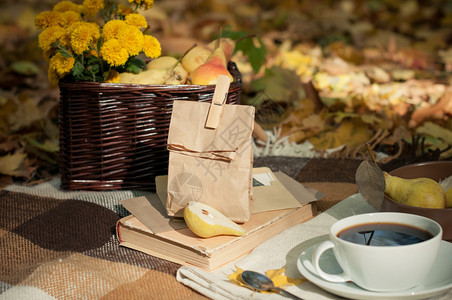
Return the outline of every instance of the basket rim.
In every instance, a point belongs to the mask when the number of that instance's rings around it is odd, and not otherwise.
[[[135,89],[139,90],[144,89],[154,88],[159,89],[177,89],[190,91],[191,90],[195,91],[201,89],[212,89],[216,86],[215,84],[209,85],[178,84],[177,85],[153,84],[143,84],[109,83],[102,82],[82,81],[75,82],[62,79],[59,83],[60,86],[85,85],[99,87],[104,88],[108,88]],[[232,72],[230,72],[234,79],[230,84],[230,89],[241,88],[243,84],[242,81],[242,76],[239,70],[234,62],[230,61],[228,64],[228,69]]]

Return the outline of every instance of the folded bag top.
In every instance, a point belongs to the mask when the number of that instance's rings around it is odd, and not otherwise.
[[[252,200],[252,157],[251,138],[254,122],[254,107],[245,105],[232,105],[224,104],[227,88],[218,93],[216,88],[212,103],[185,101],[174,101],[168,139],[168,149],[170,153],[168,179],[167,211],[170,216],[181,216],[183,208],[190,201],[199,201],[211,205],[233,220],[243,222],[249,220],[250,204]],[[189,182],[189,188],[185,187]]]
[[[254,121],[254,108],[250,106],[236,105],[224,105],[219,123],[216,129],[205,128],[206,118],[211,104],[207,103],[201,103],[190,101],[174,101],[172,116],[168,138],[168,150],[179,151],[215,158],[233,160],[237,151],[242,145],[250,140],[252,133]],[[183,126],[176,126],[176,122]]]

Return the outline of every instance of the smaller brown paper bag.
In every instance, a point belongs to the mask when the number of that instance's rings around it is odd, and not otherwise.
[[[232,220],[238,222],[247,222],[250,216],[250,208],[252,200],[252,172],[253,156],[251,142],[251,135],[253,130],[255,109],[251,106],[241,105],[229,105],[223,103],[227,93],[228,87],[222,96],[218,96],[217,89],[220,83],[218,83],[212,103],[176,100],[173,105],[172,115],[169,130],[168,140],[169,160],[166,210],[169,216],[182,217],[184,208],[189,201],[195,201],[207,204],[215,208]]]

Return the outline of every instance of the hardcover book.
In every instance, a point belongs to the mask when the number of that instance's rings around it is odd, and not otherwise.
[[[291,227],[310,219],[316,214],[315,191],[307,189],[283,173],[273,173],[267,168],[254,169],[255,176],[254,178],[263,183],[256,186],[259,192],[255,193],[255,208],[248,221],[240,225],[248,232],[243,236],[218,236],[207,238],[201,238],[197,236],[187,227],[182,219],[170,218],[166,215],[163,203],[155,194],[145,197],[144,196],[125,200],[120,202],[133,214],[119,220],[116,227],[117,237],[121,245],[155,256],[184,265],[193,265],[206,270],[212,271],[247,254],[254,248],[266,240]],[[277,188],[279,190],[286,187],[286,196],[294,198],[280,200],[282,209],[275,205],[276,199],[270,201],[263,198],[269,195],[274,198],[276,194],[270,190]],[[266,200],[269,205],[265,205]]]

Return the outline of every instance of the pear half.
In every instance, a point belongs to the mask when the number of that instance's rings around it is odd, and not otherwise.
[[[446,208],[452,208],[452,186],[446,193]]]
[[[445,208],[446,204],[446,193],[441,185],[433,179],[427,178],[406,179],[395,176],[391,176],[387,172],[383,172],[385,179],[386,186],[385,187],[385,193],[395,201],[408,205],[413,206],[427,208]]]
[[[214,208],[206,204],[198,202],[190,201],[184,209],[184,219],[190,230],[197,235],[204,238],[222,235],[226,235],[243,236],[246,232],[244,229],[231,220]]]

